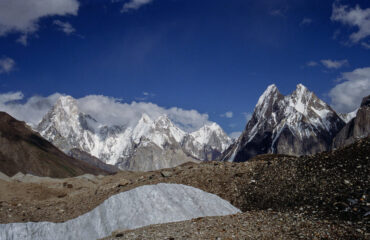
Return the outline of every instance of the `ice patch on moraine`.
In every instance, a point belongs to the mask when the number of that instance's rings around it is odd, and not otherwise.
[[[48,239],[61,240],[74,239],[87,240],[102,238],[108,236],[114,231],[120,229],[133,229],[149,225],[188,220],[199,217],[212,216],[219,216],[239,213],[240,211],[228,202],[213,194],[208,193],[196,188],[179,184],[167,184],[162,183],[155,185],[145,185],[113,196],[91,211],[74,219],[62,223],[36,222],[0,224],[0,240],[50,240]]]

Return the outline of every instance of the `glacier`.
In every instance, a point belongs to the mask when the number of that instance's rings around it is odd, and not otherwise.
[[[106,237],[116,230],[124,230],[133,229],[153,224],[157,224],[187,220],[199,217],[229,215],[239,213],[241,211],[230,204],[230,203],[213,194],[208,193],[196,188],[179,184],[167,184],[161,183],[156,185],[145,185],[113,196],[104,201],[103,203],[91,211],[76,218],[62,223],[42,222],[13,223],[5,224],[0,224],[0,239],[3,240],[64,240],[71,239],[88,240]]]

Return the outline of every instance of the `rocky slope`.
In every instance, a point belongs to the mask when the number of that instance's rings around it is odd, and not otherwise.
[[[360,107],[357,111],[355,115],[345,126],[336,136],[333,141],[333,148],[337,148],[343,146],[353,143],[357,139],[369,136],[370,134],[370,95],[363,99]]]
[[[225,151],[219,160],[226,161],[242,162],[247,160],[256,155],[270,153],[277,153],[293,155],[299,155],[312,154],[328,150],[330,149],[333,138],[342,128],[345,124],[344,122],[331,107],[317,97],[314,93],[310,91],[300,83],[291,95],[283,96],[279,91],[275,85],[269,86],[259,99],[251,119],[247,124],[245,129],[239,139]]]
[[[79,160],[69,157],[55,147],[49,142],[42,138],[38,133],[34,132],[23,122],[18,121],[7,114],[1,111],[0,116],[0,171],[10,176],[20,172],[41,176],[56,177],[70,177],[80,175],[87,173],[96,174],[107,174],[108,172]]]
[[[297,157],[281,155],[262,155],[243,163],[211,162],[198,164],[188,163],[171,169],[149,172],[120,172],[115,175],[101,178],[71,178],[60,180],[51,180],[38,183],[16,182],[18,181],[6,182],[0,180],[0,223],[39,221],[63,222],[88,212],[113,195],[144,185],[162,183],[177,183],[195,187],[223,198],[244,212],[240,215],[217,218],[208,218],[176,224],[177,223],[149,227],[127,232],[120,232],[112,236],[135,239],[139,236],[151,236],[159,239],[166,238],[183,239],[190,235],[206,237],[208,232],[213,239],[227,237],[233,239],[277,239],[270,236],[281,236],[281,239],[313,239],[322,237],[326,239],[369,239],[369,221],[370,163],[369,159],[370,145],[370,138],[366,138],[332,152],[325,152],[310,156]]]
[[[354,239],[364,239],[363,234],[357,232],[349,226],[342,225],[331,222],[308,217],[294,212],[277,212],[266,210],[252,211],[241,214],[218,217],[199,218],[191,220],[150,226],[137,229],[124,231],[124,230],[114,232],[111,236],[103,239],[110,240],[127,239],[131,240],[152,239],[166,239],[197,240],[201,239],[208,240],[232,239],[239,240],[253,240],[257,239],[272,240],[278,239],[285,240],[308,239],[306,240],[319,239],[351,240]]]
[[[107,126],[99,123],[92,116],[85,114],[80,111],[76,100],[71,97],[67,96],[59,99],[55,105],[44,117],[37,129],[40,134],[64,151],[67,152],[74,148],[79,149],[96,157],[108,164],[115,165],[122,169],[131,170],[140,170],[145,171],[168,167],[172,167],[185,162],[192,161],[212,160],[221,154],[230,144],[231,140],[218,125],[214,123],[207,125],[192,133],[187,133],[175,126],[167,116],[162,116],[153,121],[148,115],[144,114],[135,127],[121,126]]]

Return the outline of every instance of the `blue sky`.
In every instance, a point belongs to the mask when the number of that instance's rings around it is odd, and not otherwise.
[[[3,0],[0,6],[0,94],[21,91],[26,99],[35,95],[48,96],[57,92],[81,98],[87,95],[102,95],[116,98],[128,103],[135,101],[151,102],[165,108],[175,107],[188,110],[194,109],[203,114],[208,114],[209,120],[218,122],[228,133],[242,131],[246,123],[246,116],[252,112],[259,97],[269,84],[275,83],[284,95],[293,91],[298,83],[302,83],[340,112],[353,111],[363,96],[370,93],[370,2],[365,0],[354,1],[292,0],[141,0],[105,0],[50,0],[50,6],[42,5],[43,0],[31,0],[25,5],[22,0]]]

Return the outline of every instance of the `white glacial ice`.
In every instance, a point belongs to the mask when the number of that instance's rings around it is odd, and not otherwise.
[[[199,189],[188,186],[177,184],[167,184],[161,183],[156,185],[145,185],[113,196],[91,211],[74,219],[62,223],[36,222],[0,224],[0,239],[3,240],[60,240],[74,239],[85,240],[98,239],[109,235],[116,230],[133,229],[153,224],[157,224],[187,220],[199,217],[210,216],[219,216],[239,213],[241,211],[216,195],[205,192]]]

